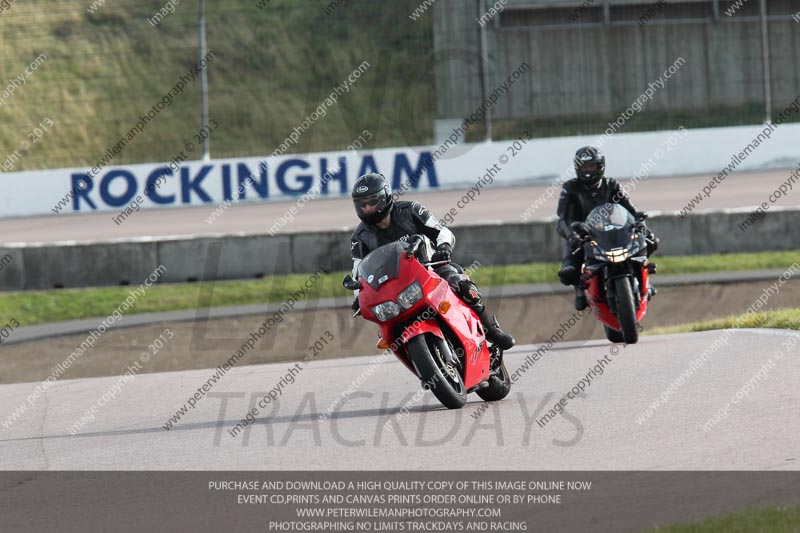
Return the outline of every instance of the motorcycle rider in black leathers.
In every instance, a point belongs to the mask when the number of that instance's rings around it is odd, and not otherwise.
[[[584,288],[579,284],[584,257],[583,247],[580,238],[570,228],[570,224],[576,221],[584,222],[592,209],[606,203],[618,203],[640,221],[648,218],[646,214],[635,209],[627,195],[616,180],[604,177],[605,165],[605,158],[596,147],[588,146],[579,149],[575,154],[574,163],[577,177],[564,183],[560,196],[557,209],[557,232],[565,239],[561,269],[558,274],[563,285],[574,285],[576,290],[575,303],[576,310],[584,310],[587,306]],[[647,255],[650,256],[658,247],[658,240],[648,228],[644,227],[645,235],[648,242]],[[651,293],[655,294],[655,289],[651,287]]]
[[[352,234],[351,243],[351,254],[353,261],[353,277],[357,277],[358,265],[367,254],[381,246],[396,241],[405,241],[415,234],[426,235],[435,245],[435,252],[431,258],[431,262],[450,261],[455,239],[453,233],[441,224],[433,214],[418,202],[394,201],[390,187],[382,174],[371,173],[359,177],[354,184],[351,195],[358,216],[361,222]],[[489,314],[482,301],[482,297],[476,285],[463,272],[463,268],[451,262],[435,268],[435,272],[447,282],[456,295],[475,311],[484,327],[487,340],[505,350],[510,349],[515,343],[514,337],[500,329],[496,317]],[[358,310],[358,290],[352,307],[354,311]]]

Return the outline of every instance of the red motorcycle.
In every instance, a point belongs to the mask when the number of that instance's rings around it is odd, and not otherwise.
[[[594,208],[588,216],[586,222],[573,222],[570,227],[582,240],[585,258],[581,283],[586,292],[588,302],[593,312],[604,325],[605,334],[610,342],[632,344],[638,341],[639,323],[646,314],[649,300],[655,292],[650,286],[649,275],[656,272],[656,265],[649,262],[647,256],[648,242],[643,220],[636,220],[628,211],[618,204],[607,203]]]
[[[448,262],[426,262],[430,247],[419,248],[426,242],[422,236],[414,236],[407,242],[396,242],[385,245],[369,253],[359,264],[356,281],[348,274],[343,281],[344,289],[360,290],[358,298],[360,309],[354,316],[362,315],[365,319],[379,324],[381,337],[376,347],[382,349],[390,349],[410,371],[420,378],[423,387],[429,389],[444,406],[451,409],[461,408],[466,402],[466,395],[474,391],[485,401],[502,400],[510,391],[511,381],[502,359],[502,349],[488,343],[481,323],[477,316],[451,289],[448,283],[433,271],[434,267]]]

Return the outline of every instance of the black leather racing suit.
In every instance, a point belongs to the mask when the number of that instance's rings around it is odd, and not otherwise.
[[[433,243],[434,247],[446,243],[453,247],[455,243],[455,237],[451,231],[442,225],[432,213],[419,203],[406,201],[396,201],[390,213],[391,220],[388,229],[382,230],[376,226],[360,223],[353,233],[351,239],[351,256],[353,260],[353,276],[356,277],[358,265],[367,254],[381,246],[397,241],[407,241],[412,235],[419,234],[427,236]],[[448,282],[453,291],[470,306],[480,302],[480,294],[473,295],[463,290],[461,281],[470,279],[463,272],[460,266],[452,262],[435,268],[435,272]]]
[[[577,179],[577,177],[565,182],[562,188],[557,209],[557,231],[565,239],[562,261],[562,269],[568,266],[573,266],[580,272],[584,259],[583,250],[574,239],[570,224],[576,221],[585,221],[591,210],[600,205],[607,203],[618,203],[636,217],[637,212],[627,195],[616,180],[608,178],[602,178],[596,188],[589,188]],[[647,230],[649,239],[653,240],[651,231]],[[577,247],[578,253],[572,253]],[[648,250],[648,255],[655,249]]]

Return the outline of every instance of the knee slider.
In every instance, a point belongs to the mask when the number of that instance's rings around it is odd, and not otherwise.
[[[568,286],[577,284],[580,278],[580,271],[576,268],[572,266],[568,266],[563,268],[558,273],[560,280],[563,284]]]
[[[470,305],[476,305],[481,303],[482,297],[475,283],[468,279],[463,279],[459,281],[458,294],[460,298]]]

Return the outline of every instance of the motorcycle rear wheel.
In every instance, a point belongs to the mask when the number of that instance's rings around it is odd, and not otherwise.
[[[455,361],[456,356],[451,352],[449,347],[444,340],[430,333],[425,333],[409,340],[407,345],[412,363],[423,383],[446,408],[453,409],[458,409],[464,406],[466,402],[466,389],[459,369],[451,363],[447,363],[448,355]]]
[[[498,401],[503,399],[509,394],[511,386],[511,381],[510,376],[505,366],[504,362],[501,362],[498,368],[495,369],[489,379],[489,386],[476,391],[477,395],[485,401]]]

